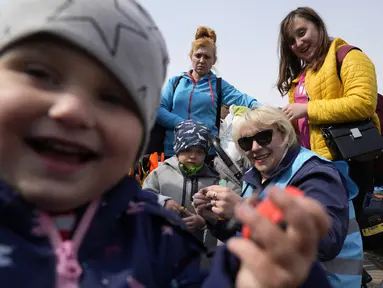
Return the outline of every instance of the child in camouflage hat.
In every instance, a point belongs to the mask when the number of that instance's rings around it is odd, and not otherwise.
[[[210,139],[211,133],[209,128],[201,122],[191,120],[187,120],[177,125],[175,129],[174,146],[175,155],[165,161],[163,165],[152,171],[144,181],[143,188],[149,190],[166,197],[160,197],[160,204],[180,215],[184,220],[190,231],[194,233],[200,241],[204,242],[205,246],[210,251],[214,250],[217,245],[216,239],[207,231],[205,220],[200,216],[196,214],[192,205],[193,195],[203,188],[213,185],[218,185],[220,179],[219,174],[204,161],[210,148]],[[228,186],[234,189],[234,184],[229,181]]]

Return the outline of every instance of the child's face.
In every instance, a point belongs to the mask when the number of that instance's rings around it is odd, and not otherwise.
[[[203,164],[205,159],[206,155],[204,150],[198,147],[192,147],[179,153],[178,154],[178,158],[179,162],[185,166],[187,168],[192,168],[197,167]]]
[[[129,108],[130,97],[114,77],[109,74],[106,69],[80,50],[56,39],[44,38],[39,37],[19,44],[7,50],[0,58],[0,177],[5,180],[21,194],[24,199],[37,204],[40,208],[51,211],[63,211],[75,208],[95,198],[115,184],[124,176],[133,163],[139,150],[143,135],[143,127],[137,116]]]

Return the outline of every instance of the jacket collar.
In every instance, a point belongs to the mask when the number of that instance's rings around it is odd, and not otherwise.
[[[24,238],[36,241],[37,237],[33,231],[37,224],[38,210],[36,206],[25,201],[5,182],[0,179],[0,215],[2,222],[15,232]],[[125,177],[117,184],[112,188],[104,193],[102,197],[101,206],[96,213],[95,218],[100,224],[103,223],[113,221],[126,211],[129,207],[129,203],[136,198],[140,190],[141,190],[137,181],[133,178]],[[77,218],[80,219],[87,205],[85,205],[76,210]]]
[[[210,72],[208,73],[202,77],[200,79],[198,82],[202,80],[202,81],[206,81],[210,78],[211,79],[215,78],[216,76],[212,71],[208,71]],[[194,77],[193,79],[192,74],[193,70],[191,70],[187,72],[184,72],[182,76],[186,77],[193,81],[194,81]]]

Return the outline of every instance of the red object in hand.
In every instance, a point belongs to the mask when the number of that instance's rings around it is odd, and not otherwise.
[[[269,198],[267,198],[259,204],[256,208],[257,212],[265,217],[271,222],[275,224],[280,224],[283,220],[283,212],[276,206],[272,202]],[[289,194],[293,196],[301,197],[305,194],[304,193],[303,191],[293,186],[289,186],[285,188],[285,191]],[[252,233],[251,228],[247,225],[243,225],[242,232],[242,236],[247,239],[252,239]]]

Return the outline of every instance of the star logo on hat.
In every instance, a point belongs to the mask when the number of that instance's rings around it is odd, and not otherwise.
[[[147,40],[150,38],[146,32],[155,28],[151,26],[145,27],[130,15],[134,14],[131,10],[128,14],[125,10],[128,5],[130,9],[136,9],[135,14],[141,14],[146,20],[150,20],[147,14],[142,12],[144,10],[134,1],[124,0],[127,2],[123,2],[116,0],[110,0],[98,1],[96,5],[92,1],[86,0],[66,0],[64,4],[60,5],[51,17],[49,17],[49,21],[75,22],[82,23],[87,23],[96,30],[107,49],[113,57],[117,52],[119,47],[119,43],[122,31],[127,31]],[[111,8],[113,11],[114,17],[110,17],[111,13],[110,12]],[[108,11],[105,14],[99,13],[101,11]],[[148,24],[153,23],[152,21],[148,21]],[[96,20],[94,14],[98,16]],[[100,9],[99,5],[104,6]],[[107,14],[109,17],[105,17]]]

